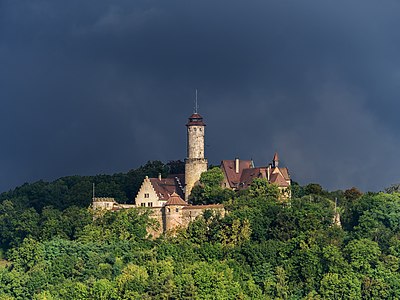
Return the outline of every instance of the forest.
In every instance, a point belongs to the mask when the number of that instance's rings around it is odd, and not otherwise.
[[[150,161],[137,169],[124,173],[109,175],[64,177],[52,182],[41,181],[23,185],[0,195],[0,299],[400,299],[400,195],[397,188],[390,188],[380,193],[362,192],[355,188],[342,191],[326,191],[317,182],[303,186],[292,183],[292,198],[286,202],[279,199],[279,189],[263,180],[255,180],[248,190],[233,192],[220,187],[221,174],[218,168],[212,168],[201,176],[201,184],[193,190],[190,200],[194,204],[223,203],[226,209],[225,217],[207,211],[184,229],[156,238],[148,235],[146,229],[156,225],[146,208],[106,212],[100,215],[89,208],[92,196],[92,183],[96,183],[96,193],[100,196],[115,197],[118,202],[131,203],[145,176],[154,177],[160,173],[164,176],[181,171],[182,162],[176,161],[165,164],[159,161]],[[341,227],[334,223],[335,212],[340,214]]]

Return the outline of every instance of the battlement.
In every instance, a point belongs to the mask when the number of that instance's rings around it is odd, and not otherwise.
[[[92,201],[95,202],[116,202],[115,199],[116,198],[108,197],[96,197],[92,198]]]

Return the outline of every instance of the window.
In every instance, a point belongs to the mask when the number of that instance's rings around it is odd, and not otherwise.
[[[141,207],[145,207],[145,203],[141,203]]]
[[[179,208],[176,208],[176,212],[179,212]]]
[[[145,193],[144,196],[144,198],[149,198],[149,193]]]
[[[153,202],[148,202],[148,207],[152,207],[153,206]]]

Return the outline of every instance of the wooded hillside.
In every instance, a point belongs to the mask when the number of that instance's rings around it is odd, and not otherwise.
[[[296,184],[292,186],[293,197],[290,202],[279,202],[277,188],[261,180],[254,183],[248,190],[237,193],[228,192],[213,184],[213,171],[206,175],[202,186],[196,189],[193,201],[200,203],[223,201],[228,212],[224,218],[208,213],[174,235],[153,239],[146,234],[146,227],[155,225],[147,211],[134,209],[107,213],[94,220],[89,209],[93,181],[100,196],[115,196],[119,202],[130,202],[145,175],[154,176],[170,173],[171,167],[160,162],[150,162],[141,168],[122,174],[87,177],[67,177],[48,183],[42,181],[25,185],[0,195],[0,238],[2,259],[0,263],[0,299],[391,299],[400,298],[400,278],[399,269],[400,247],[400,193],[361,193],[355,188],[345,191],[328,192],[316,183],[302,187]],[[336,198],[341,216],[342,227],[333,225]]]

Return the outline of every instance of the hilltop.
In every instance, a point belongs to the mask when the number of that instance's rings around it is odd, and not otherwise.
[[[399,272],[400,250],[400,195],[396,193],[361,193],[355,188],[345,191],[327,192],[318,183],[302,186],[292,183],[292,200],[285,202],[279,201],[278,189],[264,180],[257,180],[246,190],[234,193],[222,200],[228,214],[224,216],[205,214],[172,235],[163,235],[155,239],[146,234],[148,227],[155,226],[146,207],[107,213],[94,220],[91,212],[87,207],[91,199],[91,183],[96,181],[100,193],[103,180],[103,190],[128,201],[135,192],[134,187],[127,189],[127,183],[141,182],[141,176],[150,170],[155,175],[162,172],[166,175],[171,167],[160,162],[149,162],[144,166],[124,174],[61,178],[51,183],[41,182],[24,185],[1,195],[0,212],[0,234],[2,262],[0,266],[0,299],[203,299],[212,295],[216,299],[262,299],[269,298],[292,299],[354,299],[400,298]],[[333,218],[335,210],[341,213],[342,227],[335,226]],[[210,190],[205,183],[197,189],[197,195],[206,195]],[[209,201],[203,197],[197,201]]]

